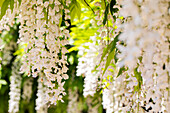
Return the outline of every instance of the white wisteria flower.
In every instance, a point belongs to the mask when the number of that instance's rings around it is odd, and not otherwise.
[[[9,99],[10,97],[9,102],[9,108],[8,112],[11,113],[17,113],[19,111],[19,107],[21,92],[21,84],[22,78],[19,70],[21,65],[19,62],[15,62],[14,60],[12,67],[12,73],[10,78],[11,84],[10,82],[10,86]]]

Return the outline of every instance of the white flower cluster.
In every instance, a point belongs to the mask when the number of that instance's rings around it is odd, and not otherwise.
[[[112,68],[114,67],[110,65],[109,67],[108,65],[108,68],[103,75],[103,71],[104,71],[106,65],[108,54],[103,58],[103,61],[101,61],[99,67],[96,69],[99,71],[98,75],[100,79],[99,84],[101,85],[100,89],[101,87],[103,91],[102,92],[102,104],[104,109],[106,109],[106,113],[112,113],[113,111],[113,106],[115,105],[113,101],[114,101],[113,92],[112,87],[113,89],[113,80],[111,80],[113,76],[115,76],[113,72],[114,70],[116,74],[116,69]],[[106,45],[105,42],[102,42],[102,44],[100,48],[98,57],[97,58],[101,60],[103,53],[105,45]],[[114,60],[112,60],[111,62],[112,64]]]
[[[3,53],[2,58],[2,64],[5,65],[9,64],[11,62],[12,56],[12,52],[15,51],[16,47],[17,49],[17,44],[13,41],[11,41],[7,44],[6,44],[2,50]]]
[[[169,0],[144,0],[146,1],[138,0],[123,0],[121,3],[123,7],[120,11],[120,14],[126,18],[126,22],[121,25],[123,32],[120,36],[119,39],[124,42],[126,46],[122,45],[117,46],[121,52],[118,56],[121,60],[119,66],[123,66],[124,65],[128,67],[128,72],[129,78],[123,79],[128,82],[126,86],[129,93],[124,93],[127,95],[125,99],[129,101],[126,101],[132,104],[128,106],[139,111],[139,107],[138,109],[137,106],[145,106],[146,110],[150,108],[149,112],[168,112],[169,98],[168,94],[169,80],[169,75],[168,75],[170,67],[169,58],[170,53],[169,44],[168,39],[169,41],[170,33],[169,35],[170,30],[168,26],[170,22],[169,19],[170,18],[168,10],[169,6]],[[134,69],[138,67],[137,71],[141,73],[141,76],[143,80],[140,92],[136,93],[137,92],[133,93],[138,83],[139,82],[135,76]],[[130,91],[132,93],[129,95]],[[123,76],[126,77],[126,75]]]
[[[96,59],[98,50],[98,44],[97,46],[95,40],[93,40],[93,43],[89,42],[88,42],[83,45],[79,47],[79,53],[77,53],[83,57],[81,57],[78,59],[79,63],[78,61],[77,72],[77,76],[81,76],[83,74],[85,77],[84,85],[83,94],[85,97],[89,95],[93,96],[96,92],[98,79],[98,76],[95,71],[94,73],[93,70],[95,69],[96,63],[100,61],[96,61],[99,59]],[[89,48],[87,49],[82,46],[88,46]]]
[[[104,109],[106,109],[106,113],[112,113],[114,109],[113,110],[114,105],[113,101],[114,99],[113,95],[114,97],[113,90],[109,88],[112,88],[112,85],[108,85],[110,86],[108,87],[104,89],[103,88],[103,92],[102,95],[103,93],[102,100],[103,101],[102,104]]]
[[[112,16],[112,14],[109,8],[106,8],[102,9],[102,7],[108,7],[106,6],[102,6],[105,5],[101,2],[95,2],[94,5],[99,8],[101,9],[99,10],[97,10],[95,11],[95,15],[98,15],[95,17],[95,21],[97,21],[97,26],[100,26],[99,30],[98,28],[99,37],[103,38],[101,39],[109,40],[113,40],[113,36],[114,38],[118,33],[119,30],[117,30],[117,25],[120,25],[117,23],[120,23],[120,19],[117,17],[119,17],[118,13],[114,12]],[[119,4],[116,4],[112,7],[116,10],[120,8]],[[112,4],[110,0],[107,0],[107,4],[108,4],[112,5],[113,3]]]
[[[77,72],[77,76],[83,75],[85,76],[84,83],[83,95],[88,98],[91,98],[88,96],[94,96],[95,93],[98,88],[104,88],[103,93],[103,98],[102,103],[105,109],[107,109],[107,113],[111,113],[113,106],[113,91],[111,85],[108,87],[110,87],[109,90],[107,89],[106,88],[108,82],[110,82],[107,78],[112,75],[112,72],[108,69],[112,69],[113,71],[113,67],[111,66],[110,65],[103,76],[102,75],[102,74],[106,64],[106,62],[107,54],[103,59],[103,61],[99,64],[100,61],[102,56],[105,45],[105,41],[101,40],[100,42],[95,42],[98,41],[94,38],[96,38],[94,35],[93,39],[91,36],[91,38],[93,41],[93,43],[89,42],[88,43],[84,43],[79,49],[79,53],[78,54],[82,56],[78,59],[79,62],[77,68],[78,68]],[[95,107],[93,108],[90,102],[89,103],[90,99],[88,102],[90,107],[89,108],[89,112],[97,112],[97,110],[93,110],[98,108],[99,107]],[[88,46],[90,48],[85,48],[84,46]],[[97,69],[95,70],[96,65],[98,65]],[[104,79],[106,81],[103,83]],[[97,44],[98,43],[100,44]]]
[[[22,66],[21,68],[21,72],[27,72],[29,76],[33,74],[33,77],[37,77],[37,74],[42,71],[45,73],[45,76],[41,76],[44,81],[44,85],[45,85],[50,88],[46,91],[46,92],[48,96],[47,100],[52,104],[56,104],[57,99],[62,101],[62,95],[65,95],[64,88],[63,89],[64,82],[62,82],[62,79],[68,79],[68,75],[66,73],[68,69],[66,65],[68,64],[67,62],[67,58],[65,55],[67,52],[65,45],[69,44],[68,43],[67,39],[70,35],[69,36],[69,31],[64,28],[60,27],[62,21],[62,17],[63,9],[65,12],[65,19],[69,19],[71,17],[67,15],[69,14],[69,12],[68,8],[71,1],[69,0],[64,1],[52,0],[47,1],[39,0],[22,0],[21,4],[19,8],[15,7],[20,5],[18,4],[17,0],[16,0],[14,4],[14,10],[11,18],[11,12],[10,8],[8,9],[6,14],[1,21],[1,28],[3,29],[11,26],[14,21],[15,16],[20,24],[20,28],[19,33],[20,38],[17,43],[23,43],[23,42],[27,44],[27,46],[24,51],[25,51],[25,55],[23,57],[24,61]],[[53,82],[57,80],[57,85]],[[21,10],[16,10],[19,9]],[[58,88],[53,88],[56,87]]]
[[[1,34],[4,29],[9,31],[10,30],[10,26],[13,26],[14,22],[14,20],[18,11],[19,11],[17,5],[18,7],[18,3],[17,0],[14,0],[14,7],[12,12],[10,8],[7,9],[6,13],[2,18],[0,21],[0,32]],[[5,57],[1,58],[0,59],[1,61],[3,58],[3,62],[1,62],[5,65],[9,63],[12,57],[11,54],[10,50],[11,52],[15,47],[16,49],[16,44],[13,44],[16,42],[11,41],[9,45],[7,46],[9,47],[6,46],[3,51],[4,51],[3,53],[4,55],[3,56]],[[2,45],[1,44],[0,50],[1,51],[3,50],[1,50],[3,47],[3,45]],[[1,43],[2,44],[2,39],[0,39],[0,45]],[[0,66],[1,68],[1,64]]]
[[[23,0],[21,6],[22,11],[19,15],[19,22],[21,23],[20,30],[20,41],[22,41],[28,44],[26,49],[25,47],[25,51],[26,53],[25,56],[25,61],[21,69],[23,71],[27,71],[30,75],[32,72],[33,77],[36,77],[39,72],[43,71],[46,75],[41,77],[46,80],[43,84],[50,88],[45,92],[49,95],[48,96],[47,100],[51,102],[51,104],[56,104],[57,99],[58,100],[62,100],[62,95],[59,94],[61,94],[65,95],[63,86],[65,82],[61,82],[62,79],[68,79],[68,75],[66,73],[68,69],[66,65],[67,63],[67,58],[65,54],[68,50],[64,47],[67,43],[68,45],[67,37],[69,37],[69,31],[64,29],[65,30],[61,30],[59,26],[60,26],[60,22],[62,17],[62,12],[63,6],[58,0],[52,1],[54,0],[50,0],[47,2],[43,3],[43,0],[32,0],[31,2],[27,0]],[[56,84],[51,82],[57,80],[58,88],[54,90],[55,85]],[[31,66],[31,73],[30,71],[29,73],[30,69],[28,66]],[[54,7],[50,6],[54,4]],[[61,51],[61,56],[60,54]]]
[[[79,106],[82,105],[78,103],[80,103],[78,98],[79,94],[78,96],[78,91],[76,88],[74,91],[71,89],[69,89],[69,99],[68,97],[69,101],[68,104],[67,113],[81,113],[82,111],[83,106]]]
[[[23,91],[22,98],[28,102],[30,101],[32,94],[32,88],[33,82],[33,78],[29,78],[24,82]]]
[[[118,111],[116,107],[118,103],[116,102],[115,101],[114,96],[114,92],[113,88],[115,84],[113,84],[113,80],[110,80],[114,78],[114,79],[117,77],[115,77],[117,73],[117,69],[116,69],[112,66],[108,66],[108,68],[105,72],[104,75],[102,75],[106,65],[108,54],[106,54],[104,58],[103,58],[101,62],[97,62],[94,64],[99,65],[98,69],[97,67],[98,72],[96,76],[98,76],[99,79],[100,77],[100,81],[98,81],[98,84],[102,86],[99,88],[103,88],[102,99],[102,103],[104,110],[105,108],[107,113],[111,113],[117,111]],[[118,13],[113,13],[113,15],[109,14],[112,13],[106,7],[105,10],[100,10],[96,11],[95,14],[97,15],[95,19],[97,20],[97,25],[100,26],[101,26],[98,30],[99,34],[99,37],[103,38],[102,39],[100,43],[102,44],[98,47],[101,48],[98,50],[99,54],[98,53],[97,59],[100,61],[102,57],[104,50],[106,46],[106,43],[108,46],[110,42],[108,41],[110,40],[112,41],[118,34],[120,30],[118,29],[117,28],[121,21],[118,17],[119,17]],[[96,1],[95,6],[102,8],[100,7],[103,7],[101,2],[97,2]],[[112,7],[115,8],[120,9],[120,4],[116,4]],[[105,20],[103,19],[106,19],[106,22],[104,26],[101,25],[103,24]],[[108,10],[108,13],[106,16],[105,13],[107,12],[106,10]],[[111,62],[111,63],[115,63],[113,59]],[[111,3],[111,1],[107,0],[108,3]],[[118,86],[114,87],[117,88],[118,88]],[[100,63],[100,65],[98,64]],[[105,40],[107,41],[104,41]]]
[[[137,89],[138,88],[137,85],[138,87],[138,82],[136,78],[137,77],[134,77],[133,73],[131,73],[128,71],[127,71],[123,73],[118,77],[114,76],[113,86],[112,88],[114,89],[112,89],[114,93],[113,95],[114,95],[113,101],[114,99],[114,104],[113,111],[116,112],[121,112],[119,111],[125,112],[129,111],[129,112],[133,111],[138,112],[143,112],[143,111],[139,105],[139,103],[138,102],[142,100],[139,100],[139,93]]]
[[[0,21],[0,31],[4,30],[4,29],[9,31],[10,30],[10,26],[11,28],[15,22],[14,20],[19,11],[18,8],[19,5],[18,0],[14,0],[14,7],[12,11],[9,5],[7,11],[6,9],[6,14],[4,15]]]
[[[113,96],[111,92],[113,92],[111,87],[110,89],[107,93],[106,89],[105,89],[108,82],[111,82],[108,80],[107,79],[110,74],[111,77],[112,73],[109,69],[110,69],[114,70],[112,66],[109,66],[103,76],[102,74],[105,67],[108,54],[107,53],[101,62],[101,58],[103,54],[104,48],[105,50],[106,44],[107,44],[111,43],[107,40],[111,40],[111,41],[115,38],[108,38],[110,37],[114,37],[118,34],[118,30],[116,30],[117,23],[115,23],[115,19],[112,14],[111,16],[110,14],[110,10],[108,10],[108,14],[106,15],[107,17],[105,17],[105,13],[106,10],[102,9],[102,3],[100,2],[95,2],[94,4],[95,6],[100,8],[100,10],[95,11],[96,16],[95,20],[91,20],[93,21],[97,21],[97,26],[101,26],[100,27],[98,30],[99,34],[98,37],[102,37],[101,38],[100,42],[98,39],[96,42],[96,36],[92,37],[95,39],[92,39],[93,43],[88,42],[88,43],[83,44],[79,49],[79,55],[81,55],[83,56],[78,59],[79,62],[77,68],[78,68],[77,73],[78,76],[83,75],[85,76],[84,87],[83,94],[86,98],[88,95],[93,96],[96,92],[97,88],[104,88],[103,97],[103,103],[102,103],[105,109],[107,109],[107,113],[110,113],[111,109],[113,108],[113,99],[111,99]],[[104,16],[106,20],[106,22],[104,26],[103,24],[104,19],[103,21]],[[115,8],[119,8],[119,6],[117,4],[113,7]],[[116,18],[118,16],[117,13],[113,13]],[[84,48],[84,46],[88,46],[90,48]],[[107,3],[110,3],[110,1],[107,1]],[[94,68],[98,65],[100,65],[96,68]],[[106,100],[110,100],[111,101],[106,101]],[[118,19],[116,20],[117,22],[118,20]],[[105,81],[104,83],[102,82]],[[112,104],[109,103],[111,103],[112,101]]]
[[[22,79],[19,69],[20,69],[20,65],[22,65],[18,62],[13,62],[12,69],[12,73],[10,79],[11,83],[10,86],[10,90],[9,94],[10,98],[9,103],[9,108],[8,112],[11,113],[17,113],[19,111],[19,107],[21,92],[21,83]]]
[[[36,108],[37,113],[47,113],[48,109],[48,107],[46,103],[44,101],[46,95],[45,94],[47,93],[45,93],[47,89],[48,88],[44,86],[41,80],[41,77],[39,77],[38,80],[38,87],[37,94],[36,105],[35,110]]]
[[[104,76],[101,76],[105,67],[107,55],[105,57],[98,68],[98,73],[94,71],[95,65],[98,65],[102,55],[103,49],[97,50],[96,48],[95,53],[99,52],[98,58],[95,56],[93,51],[92,46],[88,45],[90,49],[80,48],[80,53],[87,53],[79,59],[78,70],[77,76],[78,75],[84,74],[85,78],[85,85],[84,94],[85,96],[89,95],[93,96],[95,92],[97,85],[102,83],[103,93],[103,107],[106,109],[107,113],[118,112],[142,112],[146,111],[153,112],[168,112],[169,108],[168,106],[170,102],[168,92],[170,86],[169,81],[169,73],[170,69],[169,56],[170,55],[169,42],[170,31],[169,26],[169,7],[168,0],[155,0],[157,1],[147,0],[144,1],[140,0],[123,0],[118,2],[118,4],[123,6],[120,12],[121,16],[125,17],[124,23],[120,25],[120,19],[117,19],[111,30],[107,25],[99,29],[100,37],[104,38],[108,36],[114,37],[110,32],[118,33],[118,31],[122,30],[122,34],[120,35],[119,40],[123,42],[118,44],[117,46],[120,52],[118,55],[119,61],[117,67],[108,66],[109,70],[105,72]],[[103,13],[101,14],[98,10],[96,20],[98,20],[98,25],[102,25],[101,17],[103,17]],[[117,76],[119,70],[121,66],[125,66],[125,71],[123,71],[121,75]],[[98,1],[95,5],[101,7],[101,5]],[[120,28],[116,30],[114,28],[116,24]],[[98,78],[103,81],[97,81]],[[115,63],[114,60],[110,63]]]

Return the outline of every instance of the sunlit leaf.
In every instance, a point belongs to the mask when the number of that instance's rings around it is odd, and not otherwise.
[[[116,0],[111,0],[110,5],[110,10],[111,14],[116,22],[116,18],[113,14],[118,11],[114,10],[116,9],[112,7],[116,4]]]
[[[114,39],[107,47],[103,52],[100,62],[101,63],[106,55],[108,53],[110,52],[108,51],[111,51],[116,48],[116,44],[118,41],[118,36],[121,34],[118,34]],[[99,65],[100,65],[100,64],[99,63]]]
[[[10,0],[10,6],[11,12],[13,12],[14,4],[14,0]]]
[[[1,10],[0,21],[5,14],[7,9],[8,9],[9,1],[10,0],[5,0],[2,5]]]
[[[117,77],[118,77],[126,70],[124,66],[120,68],[118,72]]]
[[[23,0],[18,0],[19,4],[20,5],[21,5],[21,1]]]
[[[101,6],[103,10],[104,8],[105,10],[106,6],[105,0],[101,0]]]
[[[0,84],[5,85],[7,85],[7,82],[4,80],[0,79]]]
[[[104,14],[103,25],[105,25],[108,19],[109,7],[109,3],[106,7]]]
[[[2,5],[5,0],[0,0],[0,7],[2,7]]]
[[[71,21],[72,23],[74,19],[76,15],[77,15],[80,20],[81,14],[81,7],[79,3],[80,2],[78,2],[75,0],[73,0],[70,6],[70,11]]]
[[[62,17],[60,17],[59,22],[59,26],[61,26],[62,22]],[[63,15],[63,13],[64,12],[60,11],[61,15]]]
[[[88,8],[93,11],[93,14],[94,12],[89,3],[87,0],[80,0],[82,4]]]
[[[12,55],[20,55],[24,53],[24,48],[20,49],[19,49]]]
[[[111,61],[114,57],[115,53],[115,48],[114,50],[110,52],[107,58],[105,68],[102,75],[104,75],[104,74],[111,62]]]
[[[78,47],[76,46],[74,47],[73,47],[68,50],[70,52],[79,50],[78,49]]]
[[[138,72],[137,68],[138,70],[138,67],[134,69],[134,74],[138,82],[138,86],[137,84],[136,89],[138,92],[140,88],[141,90],[142,80],[141,72]]]

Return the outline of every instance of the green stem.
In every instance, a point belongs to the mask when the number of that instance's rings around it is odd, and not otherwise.
[[[108,20],[107,18],[107,42],[109,45],[109,29],[108,26],[109,28]]]
[[[137,109],[137,113],[139,113],[139,91],[138,93],[138,102]]]
[[[169,90],[170,86],[170,79],[169,72],[167,72],[168,80],[168,87],[169,85],[168,90],[168,96],[169,98],[170,96],[170,88]],[[170,101],[168,97],[168,101],[167,99],[168,103]]]
[[[48,18],[49,6],[47,8],[47,15],[46,20],[46,24],[48,24]],[[47,27],[47,26],[46,25],[46,27]]]

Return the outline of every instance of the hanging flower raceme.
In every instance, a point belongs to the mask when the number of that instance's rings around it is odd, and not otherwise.
[[[21,64],[19,62],[15,62],[14,60],[12,67],[12,72],[11,76],[10,80],[11,79],[10,89],[9,96],[10,97],[9,104],[9,113],[17,113],[19,111],[19,107],[21,92],[21,84],[22,78],[20,72],[20,68]]]
[[[79,46],[80,52],[79,50],[79,55],[83,56],[78,59],[79,61],[77,68],[78,68],[77,72],[77,76],[81,76],[83,74],[85,77],[83,94],[85,97],[89,95],[93,96],[96,92],[98,79],[98,76],[95,71],[93,72],[94,68],[95,70],[96,62],[100,62],[96,60],[99,60],[95,58],[97,58],[98,46],[97,44],[96,46],[96,40],[93,40],[93,43],[89,42],[84,44],[84,46],[88,46],[89,48],[87,49],[83,47],[83,44],[80,48]]]
[[[19,9],[19,4],[18,0],[13,0],[13,6],[12,3],[9,5],[8,6],[9,2],[10,1],[5,0],[7,1],[4,1],[5,6],[0,8],[0,9],[3,8],[5,9],[3,9],[4,11],[0,11],[3,12],[1,15],[2,16],[4,12],[5,11],[5,14],[4,15],[0,21],[0,31],[4,30],[4,29],[9,31],[10,30],[10,26],[11,28],[15,22],[16,15],[19,13],[18,7]],[[6,9],[7,7],[7,10],[5,10]]]
[[[104,109],[106,109],[106,113],[112,113],[114,110],[113,106],[114,108],[114,101],[113,103],[114,98],[113,95],[114,97],[113,90],[111,89],[110,88],[112,88],[112,84],[111,86],[110,84],[108,89],[108,87],[103,89],[103,93],[102,100],[103,101],[102,104]]]
[[[69,89],[69,100],[68,104],[67,113],[81,113],[82,111],[82,106],[80,106],[81,104],[79,101],[78,97],[79,95],[78,96],[78,91],[76,88],[74,91],[71,89]]]
[[[95,21],[97,22],[97,26],[101,26],[100,27],[98,30],[99,34],[99,37],[104,38],[102,39],[110,40],[110,38],[113,39],[113,37],[117,35],[118,31],[117,33],[117,30],[114,30],[117,28],[116,23],[116,18],[117,20],[119,15],[117,13],[119,6],[115,3],[117,2],[113,3],[114,0],[110,1],[110,0],[109,1],[105,1],[104,5],[103,2],[96,2],[93,4],[97,7],[95,8],[99,8],[99,9],[95,11],[95,16],[96,14]]]
[[[2,63],[3,65],[7,65],[10,64],[11,61],[13,56],[13,50],[14,52],[17,47],[16,41],[15,43],[12,39],[10,42],[6,44],[2,50],[3,53],[2,58]]]
[[[29,78],[24,82],[23,91],[22,98],[28,102],[30,101],[32,94],[32,88],[33,82],[33,78]]]
[[[47,93],[45,93],[47,89],[48,88],[44,86],[41,80],[41,77],[39,77],[38,80],[38,87],[37,96],[38,98],[36,100],[36,105],[35,110],[36,108],[37,113],[47,113],[48,111],[48,106],[44,101],[46,95],[45,94]],[[40,74],[42,74],[41,72]]]
[[[11,19],[11,14],[12,10],[9,8],[7,11],[6,15],[2,18],[1,27],[3,29],[11,26],[14,21],[14,18],[18,18],[16,20],[20,23],[20,27],[19,34],[20,38],[18,41],[18,43],[24,42],[27,45],[24,51],[25,51],[25,55],[23,57],[23,64],[21,68],[21,72],[25,72],[29,75],[28,76],[32,75],[33,77],[37,77],[39,72],[43,71],[45,76],[41,76],[41,79],[44,80],[44,85],[45,85],[49,88],[46,93],[48,98],[47,98],[46,102],[50,102],[52,104],[56,104],[57,99],[62,101],[62,95],[65,95],[64,89],[63,87],[64,83],[61,79],[68,79],[68,75],[66,73],[68,69],[67,66],[67,57],[64,55],[67,53],[67,49],[65,47],[68,43],[67,39],[69,36],[69,31],[61,27],[62,18],[63,10],[65,10],[65,15],[66,19],[67,19],[71,18],[68,16],[69,12],[68,7],[69,9],[70,0],[63,1],[53,0],[46,1],[40,0],[22,0],[20,7],[18,2],[16,0],[14,3],[14,7],[13,11],[12,15],[13,15]],[[57,80],[57,84],[53,82]],[[19,9],[21,10],[17,10],[17,8]]]
[[[126,18],[126,22],[120,26],[123,28],[123,32],[120,36],[119,39],[125,43],[125,45],[121,45],[117,46],[122,53],[117,56],[121,59],[120,66],[126,65],[128,68],[129,81],[131,79],[133,80],[126,85],[133,90],[133,92],[137,91],[136,87],[140,84],[141,89],[139,90],[137,94],[133,93],[133,97],[137,96],[131,102],[136,101],[136,106],[144,106],[145,110],[151,112],[168,112],[168,105],[169,101],[168,100],[169,96],[168,95],[169,79],[169,68],[170,64],[168,59],[170,54],[169,43],[168,41],[170,36],[169,32],[170,30],[168,27],[170,17],[168,13],[169,4],[168,0],[161,1],[161,0],[152,1],[152,0],[141,1],[131,0],[126,0],[121,3],[123,7],[120,11],[120,14]],[[131,98],[131,95],[126,99]],[[137,80],[134,80],[135,76]],[[135,109],[138,111],[140,109]],[[136,107],[134,106],[133,110]]]
[[[80,51],[79,50],[79,55],[82,56],[78,59],[79,61],[77,68],[78,68],[77,72],[77,76],[83,75],[85,76],[84,83],[83,95],[88,98],[87,102],[89,107],[89,112],[98,112],[98,106],[99,104],[94,107],[91,106],[93,106],[91,102],[92,97],[89,96],[94,96],[96,92],[99,88],[104,90],[102,92],[102,96],[103,94],[102,103],[104,108],[106,109],[107,113],[109,113],[113,112],[114,103],[113,100],[113,92],[115,92],[111,89],[113,88],[112,80],[107,79],[110,77],[112,78],[112,76],[113,72],[109,70],[114,70],[113,66],[109,66],[107,70],[105,71],[104,75],[102,75],[105,67],[107,55],[104,57],[102,61],[101,60],[102,55],[105,47],[105,41],[101,40],[101,41],[95,39],[96,37],[94,36],[93,38],[91,37],[93,41],[93,43],[89,42],[79,47]],[[85,48],[84,46],[88,46],[90,48]],[[96,65],[98,65],[97,69],[96,66]],[[111,62],[113,63],[112,60]]]
[[[17,113],[19,110],[19,106],[21,91],[21,83],[22,79],[19,68],[20,70],[21,63],[20,63],[16,61],[13,62],[13,57],[14,59],[13,54],[13,52],[17,49],[17,45],[15,41],[14,43],[14,40],[9,41],[11,42],[5,44],[3,49],[2,50],[2,64],[3,66],[10,65],[12,61],[12,70],[10,78],[10,86],[9,99],[10,97],[9,104],[9,112],[12,113]]]

